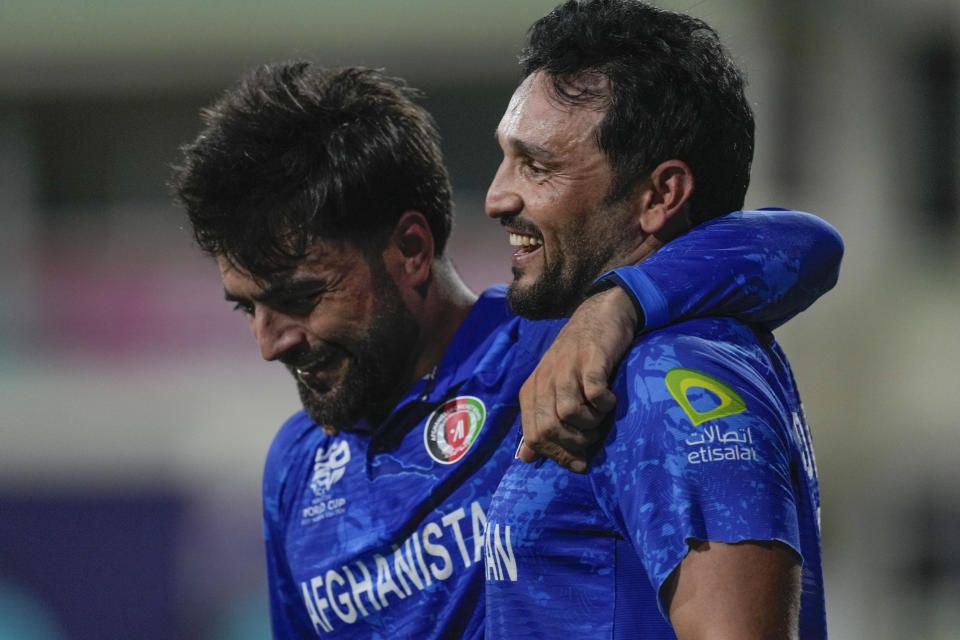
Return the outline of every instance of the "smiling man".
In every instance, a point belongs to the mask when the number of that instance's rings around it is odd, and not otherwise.
[[[332,434],[339,428],[347,428],[362,415],[384,419],[399,399],[398,395],[426,372],[439,355],[425,346],[420,351],[409,346],[422,341],[418,320],[408,308],[383,263],[368,260],[364,251],[349,243],[318,241],[289,276],[262,284],[222,254],[217,259],[227,299],[249,318],[264,360],[281,360],[294,376],[305,412]],[[456,304],[447,309],[453,317],[437,317],[437,325],[455,327],[459,321]],[[425,224],[412,213],[400,222],[411,227]],[[471,301],[470,295],[459,287],[451,288],[463,298],[463,305]],[[321,317],[312,313],[322,299],[325,311]],[[291,323],[287,318],[311,318],[311,322]]]
[[[819,493],[810,437],[790,367],[768,328],[718,315],[653,330],[635,343],[612,379],[617,404],[608,435],[583,476],[552,463],[527,464],[529,453],[509,467],[492,501],[485,536],[488,639],[551,638],[572,634],[588,638],[824,638],[826,634],[819,529]],[[635,277],[629,266],[676,254],[685,237],[731,219],[721,214],[742,207],[752,162],[754,127],[741,76],[709,25],[688,16],[664,11],[634,0],[568,0],[532,26],[521,60],[525,72],[496,131],[504,158],[487,193],[486,208],[519,243],[508,298],[514,312],[533,318],[563,317],[576,309],[601,275],[619,282]],[[782,260],[795,238],[773,233],[751,258],[771,271],[784,271]],[[703,274],[715,273],[717,255],[699,255]],[[523,406],[526,435],[529,407]]]
[[[640,253],[633,251],[639,224],[627,200],[607,200],[614,182],[608,160],[592,138],[606,112],[594,109],[557,109],[553,101],[544,100],[544,90],[549,81],[539,73],[524,81],[514,94],[497,131],[497,137],[506,154],[488,196],[488,208],[521,247],[511,259],[514,278],[508,291],[508,299],[514,312],[529,318],[549,318],[569,315],[585,299],[587,290],[614,259],[623,264],[639,263]],[[543,188],[529,190],[521,203],[519,190],[503,188],[506,183],[521,180]],[[598,74],[583,79],[596,84],[581,90],[597,92],[604,91],[605,78]]]
[[[258,67],[204,112],[205,127],[185,151],[173,182],[200,248],[217,259],[227,300],[244,315],[264,359],[284,364],[296,380],[302,405],[277,431],[264,467],[263,504],[272,627],[275,638],[482,638],[484,633],[483,535],[491,496],[516,451],[519,437],[518,390],[561,325],[518,318],[507,306],[503,286],[476,295],[463,284],[445,250],[452,223],[450,187],[432,120],[402,81],[365,68],[325,69],[303,61]],[[710,309],[776,324],[808,305],[832,285],[839,259],[839,241],[830,227],[810,216],[757,214],[748,218],[735,216],[683,236],[676,255],[652,258],[634,269],[637,280],[603,294],[605,302],[584,316],[578,311],[570,321],[594,327],[589,343],[606,356],[572,376],[604,377],[620,357],[618,334],[656,326]],[[797,241],[784,253],[787,269],[768,271],[750,257],[765,246],[768,233],[790,233]],[[718,280],[698,267],[707,255],[716,257]],[[757,296],[755,283],[768,283]]]

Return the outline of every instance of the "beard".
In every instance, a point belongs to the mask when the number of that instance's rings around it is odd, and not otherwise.
[[[610,262],[612,250],[601,251],[579,239],[571,247],[565,248],[558,254],[564,257],[546,266],[540,277],[528,287],[521,288],[517,283],[522,274],[517,268],[513,269],[514,280],[509,287],[507,293],[507,301],[512,311],[518,315],[533,320],[568,317],[585,298],[594,281],[607,270],[605,266]]]
[[[351,354],[334,347],[344,359],[345,370],[339,381],[329,386],[313,386],[305,384],[296,373],[296,363],[286,364],[297,382],[298,391],[305,413],[319,425],[341,431],[357,431],[356,422],[362,418],[380,418],[384,398],[393,397],[398,382],[407,378],[408,370],[417,355],[414,351],[420,325],[405,305],[396,286],[385,273],[375,275],[374,284],[377,313],[372,317],[366,333]],[[318,362],[332,347],[325,346],[302,353],[295,362]]]

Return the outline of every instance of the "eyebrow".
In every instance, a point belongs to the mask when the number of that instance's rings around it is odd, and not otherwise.
[[[535,144],[513,137],[506,138],[506,145],[525,155],[538,160],[550,160],[554,158],[554,153],[545,147]],[[500,139],[499,132],[495,130],[494,135],[495,140],[499,143]]]
[[[314,293],[328,288],[329,284],[326,279],[309,278],[298,280],[284,280],[271,283],[261,292],[256,295],[249,296],[235,295],[224,288],[224,299],[229,302],[236,302],[248,300],[265,303],[292,298],[305,293]]]

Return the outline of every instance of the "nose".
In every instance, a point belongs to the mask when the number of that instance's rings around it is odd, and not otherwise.
[[[259,304],[251,323],[251,330],[258,344],[263,359],[269,361],[275,360],[292,348],[306,341],[306,336],[301,325],[289,317]]]
[[[522,208],[522,200],[514,187],[510,178],[510,165],[505,159],[500,165],[488,189],[485,200],[485,212],[490,217],[496,219],[503,215],[519,213]]]

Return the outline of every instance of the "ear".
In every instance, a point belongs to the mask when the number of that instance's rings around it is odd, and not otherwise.
[[[663,162],[654,169],[643,188],[647,190],[639,200],[641,208],[640,216],[641,228],[647,234],[666,234],[672,237],[689,226],[688,214],[689,208],[689,200],[694,190],[694,177],[688,165],[682,161],[674,159]]]
[[[393,256],[396,267],[395,278],[402,279],[408,286],[418,287],[429,279],[434,255],[434,239],[427,220],[420,212],[411,210],[403,213],[394,227],[387,249]]]

